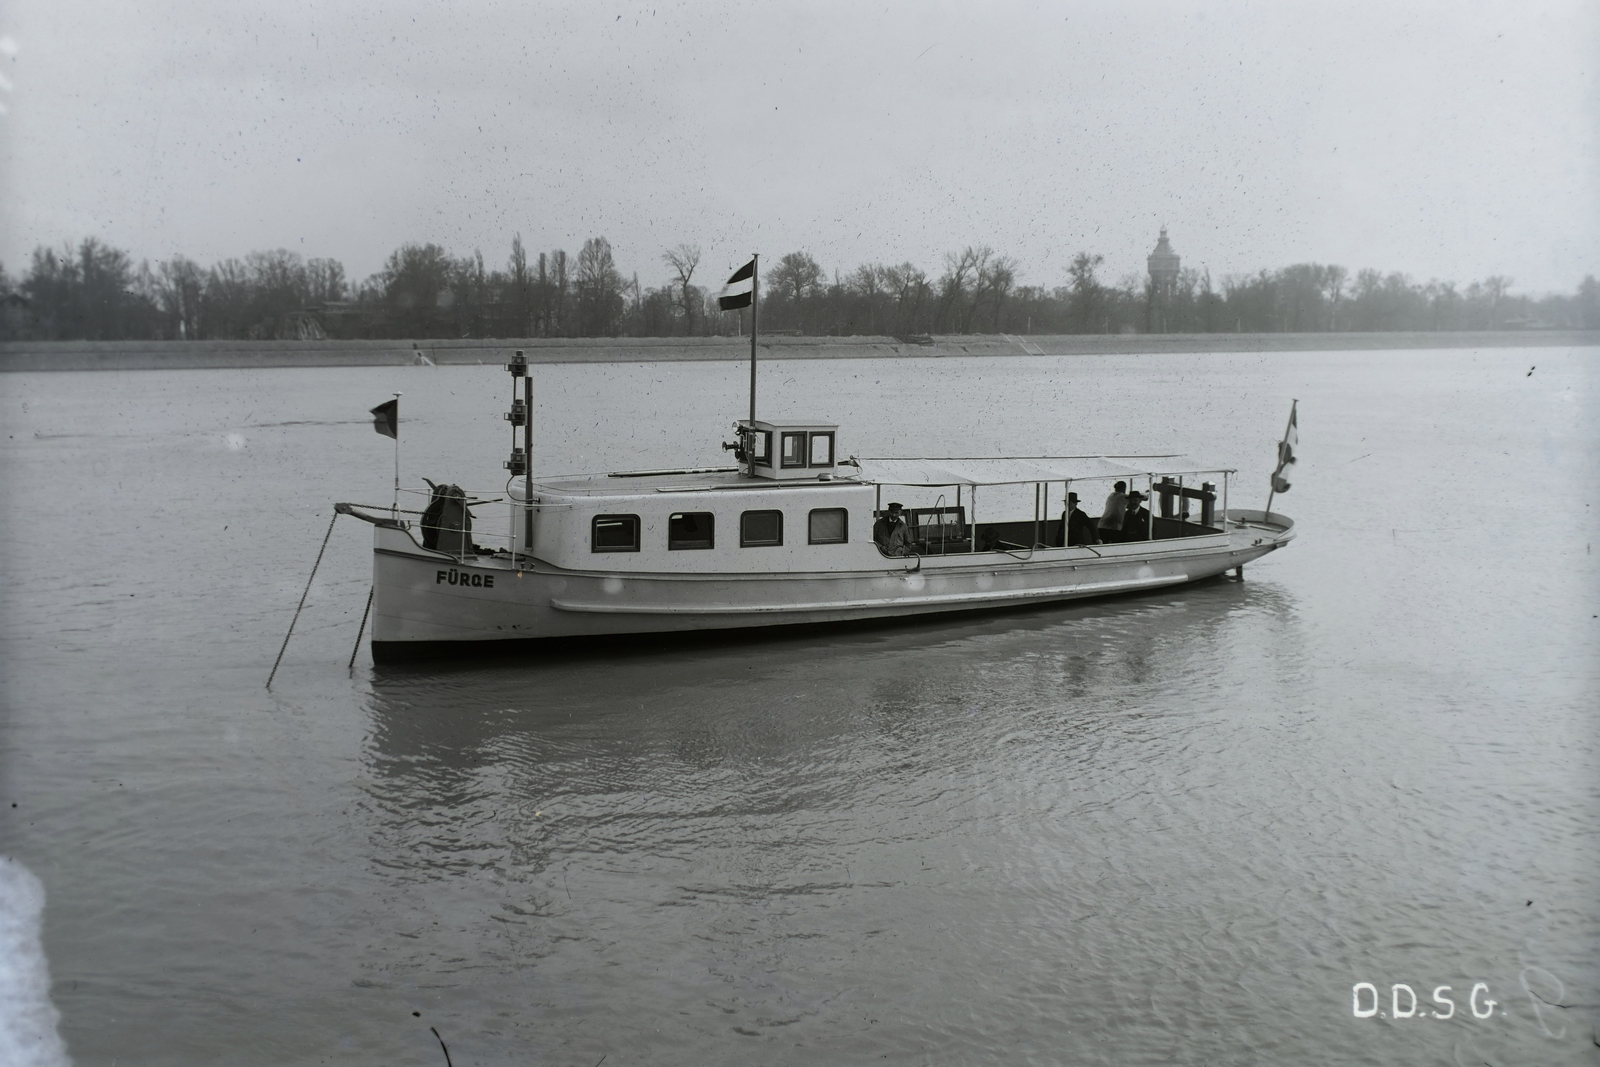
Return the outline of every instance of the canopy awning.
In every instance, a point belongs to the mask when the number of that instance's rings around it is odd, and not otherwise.
[[[1091,456],[992,458],[953,457],[937,458],[860,458],[861,481],[874,484],[915,486],[996,485],[1073,481],[1093,479],[1125,479],[1149,476],[1185,476],[1193,474],[1233,472],[1228,467],[1208,466],[1183,455],[1160,455],[1152,456]]]

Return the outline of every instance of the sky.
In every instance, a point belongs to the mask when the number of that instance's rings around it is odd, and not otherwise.
[[[1140,272],[1163,224],[1185,264],[1223,276],[1312,261],[1467,283],[1491,275],[1511,276],[1516,293],[1569,292],[1600,267],[1600,4],[1592,0],[1292,3],[875,3],[760,4],[493,0],[228,0],[4,0],[0,19],[0,262],[15,279],[35,247],[96,237],[152,262],[181,253],[204,264],[272,247],[341,260],[352,280],[374,274],[398,245],[429,242],[503,266],[516,232],[533,253],[607,237],[622,271],[653,287],[669,277],[661,253],[680,242],[700,246],[706,283],[748,258],[806,250],[829,272],[908,260],[937,275],[947,252],[984,244],[1017,261],[1019,284],[1060,286],[1075,252],[1103,255],[1105,281]]]

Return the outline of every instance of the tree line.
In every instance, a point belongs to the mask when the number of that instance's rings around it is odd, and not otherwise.
[[[706,279],[699,247],[682,243],[660,254],[662,281],[649,289],[621,273],[605,237],[587,239],[575,257],[562,250],[529,254],[518,234],[503,265],[489,266],[481,252],[458,258],[436,244],[406,244],[391,253],[379,273],[352,283],[339,261],[279,250],[254,252],[205,267],[181,255],[150,264],[92,237],[60,249],[36,248],[25,275],[14,281],[0,265],[0,339],[26,340],[612,337],[715,336],[745,332],[744,312],[721,313],[714,297],[720,278]],[[914,264],[864,264],[847,273],[828,273],[808,252],[789,252],[761,271],[761,332],[825,335],[1073,334],[1077,333],[1439,331],[1550,327],[1600,329],[1600,283],[1587,276],[1572,295],[1518,296],[1509,277],[1493,276],[1467,285],[1311,263],[1213,279],[1207,270],[1182,269],[1170,290],[1159,290],[1149,278],[1131,274],[1112,284],[1100,278],[1103,256],[1080,252],[1054,287],[1019,285],[1017,261],[983,245],[948,253],[937,275]]]

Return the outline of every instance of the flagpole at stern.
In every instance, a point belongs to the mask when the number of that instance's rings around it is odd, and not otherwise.
[[[398,519],[399,464],[398,409],[398,400],[403,394],[398,392],[393,394],[396,403],[395,420],[396,431],[394,437],[394,490],[392,506],[392,518]]]
[[[1282,453],[1282,443],[1280,443],[1280,456],[1273,478],[1265,511],[1267,522],[1271,521],[1271,505],[1276,492],[1276,484],[1278,476],[1285,465]],[[1291,408],[1282,442],[1286,443],[1290,432],[1296,425],[1297,398],[1293,398]]]

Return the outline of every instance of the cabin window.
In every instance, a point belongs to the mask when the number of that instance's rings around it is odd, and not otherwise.
[[[805,467],[807,463],[806,454],[806,444],[807,434],[803,432],[784,432],[781,436],[781,467],[786,468]]]
[[[810,435],[809,450],[811,467],[831,467],[835,466],[834,453],[834,434],[830,432],[815,432]]]
[[[847,523],[848,511],[844,508],[822,508],[809,511],[809,544],[834,544],[847,542]]]
[[[618,551],[640,551],[640,521],[637,515],[596,515],[592,522],[591,546],[593,552]]]
[[[756,466],[771,467],[771,431],[751,431],[748,436],[752,462]]]
[[[670,516],[668,527],[668,550],[685,550],[712,549],[714,545],[714,517],[712,513],[675,513]]]
[[[782,512],[775,510],[745,511],[741,516],[740,547],[774,546],[782,545]]]

